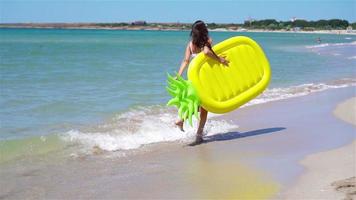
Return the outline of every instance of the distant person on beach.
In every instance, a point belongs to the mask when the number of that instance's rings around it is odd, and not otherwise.
[[[319,43],[321,43],[321,38],[319,36],[317,39],[317,43],[321,44]]]
[[[191,60],[199,53],[202,52],[206,55],[210,57],[227,66],[229,61],[224,58],[217,55],[212,49],[212,40],[209,36],[207,27],[203,21],[199,20],[192,25],[192,28],[190,34],[191,39],[186,46],[185,55],[180,67],[178,74],[181,76],[183,72],[189,64]],[[199,108],[200,114],[200,118],[197,131],[196,138],[195,142],[190,144],[193,145],[199,144],[203,142],[203,131],[207,118],[208,112],[202,107]],[[183,127],[184,123],[183,119],[174,123],[179,127],[181,131],[184,131]]]

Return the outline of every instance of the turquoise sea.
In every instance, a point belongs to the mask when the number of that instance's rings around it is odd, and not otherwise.
[[[194,135],[194,128],[190,128],[187,135],[182,135],[172,125],[176,117],[176,110],[164,107],[169,97],[165,90],[167,72],[172,73],[178,70],[184,54],[185,46],[189,39],[189,31],[143,31],[97,30],[33,29],[0,29],[0,140],[1,162],[21,156],[31,148],[32,153],[45,153],[75,144],[80,150],[96,147],[109,151],[134,149],[150,143],[179,140]],[[232,36],[245,35],[255,40],[261,45],[269,59],[272,69],[272,81],[267,91],[249,104],[254,104],[308,94],[322,90],[355,85],[356,79],[356,35],[284,33],[215,32],[210,32],[213,42],[217,43]],[[227,122],[211,121],[207,128],[211,133],[227,130],[232,126]],[[316,42],[318,37],[322,38],[320,44]]]

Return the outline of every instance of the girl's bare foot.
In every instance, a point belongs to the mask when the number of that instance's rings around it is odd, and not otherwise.
[[[181,121],[178,121],[174,124],[177,125],[182,132],[184,132],[183,126],[184,122],[180,120]]]
[[[193,142],[189,144],[189,146],[193,146],[198,145],[204,143],[204,141],[201,135],[197,135],[196,138],[197,139]]]

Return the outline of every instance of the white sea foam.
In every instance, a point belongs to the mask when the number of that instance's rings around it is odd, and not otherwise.
[[[252,100],[246,104],[244,105],[246,106],[264,103],[272,101],[280,100],[285,99],[301,96],[307,95],[311,93],[323,91],[329,89],[342,88],[352,86],[356,86],[356,79],[346,78],[337,81],[333,83],[315,83],[305,84],[283,88],[275,88],[267,89],[266,91],[256,98]]]
[[[342,54],[338,53],[332,53],[333,56],[340,56]]]
[[[326,47],[341,46],[356,46],[356,41],[351,41],[353,42],[341,43],[326,43],[315,45],[310,45],[304,46],[309,49],[322,48]]]
[[[152,108],[143,108],[126,112],[118,115],[110,122],[98,126],[98,130],[94,131],[87,131],[71,130],[62,136],[65,140],[81,144],[88,149],[98,147],[103,150],[110,151],[137,149],[143,145],[161,142],[178,141],[184,141],[195,136],[196,128],[192,127],[187,124],[185,126],[185,132],[181,132],[174,124],[176,117],[176,113],[163,108],[159,109],[150,107]],[[205,131],[210,135],[227,132],[233,128],[237,128],[237,126],[227,121],[215,120],[209,119]],[[155,113],[150,111],[149,109],[156,110]],[[193,124],[197,124],[195,120]]]
[[[185,126],[185,132],[181,132],[174,124],[177,119],[177,113],[176,109],[163,106],[150,106],[137,108],[117,115],[104,123],[98,125],[84,130],[72,130],[62,135],[64,140],[80,144],[86,149],[90,150],[97,147],[103,150],[110,151],[137,149],[144,145],[161,142],[180,141],[184,141],[191,139],[195,136],[196,127],[192,127],[187,124]],[[305,84],[284,88],[272,88],[268,89],[262,94],[243,106],[249,106],[279,100],[306,95],[312,93],[334,88],[341,88],[351,86],[356,86],[356,79],[343,79],[329,83]],[[209,135],[211,135],[228,132],[232,129],[236,129],[238,126],[228,121],[226,121],[210,118],[207,123],[205,131]],[[193,124],[198,124],[195,119]],[[217,116],[209,114],[210,117]]]
[[[355,57],[356,47],[356,41],[351,41],[353,42],[343,43],[327,43],[315,45],[306,46],[306,49],[319,55],[330,56],[336,56],[341,59],[344,59],[349,60],[354,58]]]

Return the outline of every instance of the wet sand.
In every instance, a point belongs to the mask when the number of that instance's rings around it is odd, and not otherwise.
[[[226,115],[214,117],[223,120],[228,120],[240,127],[228,132],[206,137],[207,142],[201,145],[193,147],[187,147],[185,143],[162,143],[147,146],[139,150],[127,153],[127,157],[116,157],[122,152],[104,152],[92,155],[61,160],[55,160],[51,158],[32,158],[31,163],[27,160],[0,166],[0,198],[11,199],[44,199],[55,198],[76,199],[80,198],[101,199],[135,198],[166,199],[195,199],[200,198],[225,199],[266,199],[270,198],[281,199],[306,170],[299,162],[308,155],[340,147],[354,140],[354,126],[338,119],[333,114],[334,109],[340,102],[355,96],[355,87],[333,89],[304,96],[242,108]]]
[[[306,172],[299,178],[297,183],[287,191],[285,199],[328,199],[332,200],[341,199],[349,200],[356,199],[356,139],[351,143],[340,148],[307,156],[307,157],[300,162],[306,169]],[[356,121],[355,117],[356,109],[356,98],[353,97],[337,105],[333,113],[337,117],[352,125],[356,126]]]
[[[300,177],[296,185],[289,189],[284,199],[321,199],[328,200],[349,199],[356,198],[355,176],[356,160],[355,158],[356,154],[356,140],[353,143],[334,150],[319,153],[308,156],[300,162],[306,168],[306,172]]]

